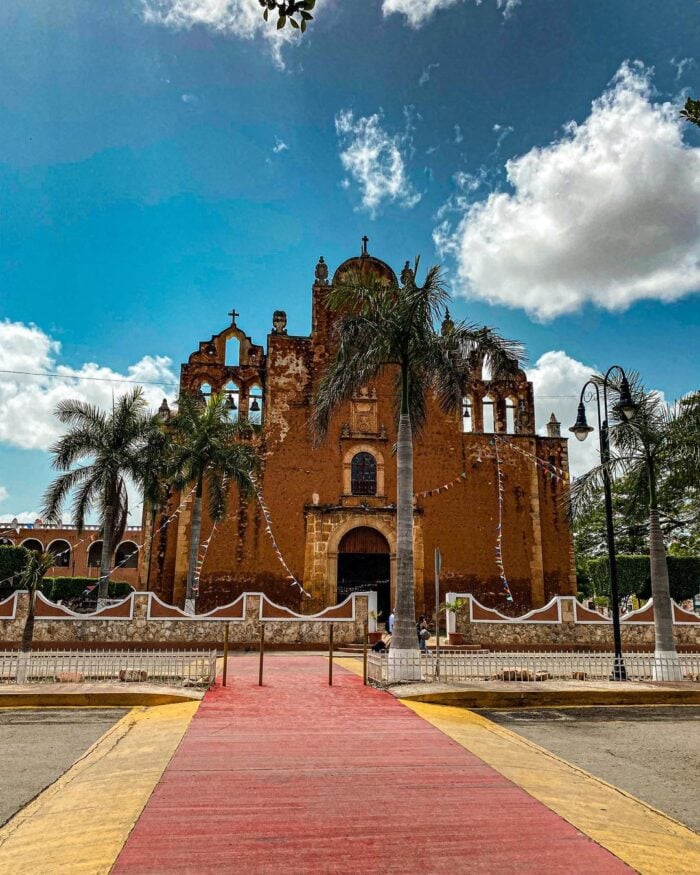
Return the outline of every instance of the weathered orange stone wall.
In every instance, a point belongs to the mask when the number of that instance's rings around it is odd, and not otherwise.
[[[329,286],[320,281],[313,286],[312,336],[306,337],[269,333],[266,350],[253,344],[235,324],[203,343],[182,368],[182,388],[194,392],[205,379],[217,391],[232,378],[241,389],[240,410],[247,411],[247,392],[254,382],[264,387],[263,471],[260,482],[278,545],[292,571],[310,593],[309,599],[290,586],[265,531],[265,522],[256,501],[244,503],[232,492],[228,518],[220,524],[208,551],[201,577],[199,611],[226,603],[243,591],[262,590],[275,600],[308,612],[335,602],[335,569],[339,533],[356,524],[379,528],[393,552],[396,493],[394,373],[386,372],[361,397],[337,410],[323,445],[314,447],[309,425],[313,396],[333,347],[332,319],[324,302]],[[466,471],[466,479],[442,494],[416,499],[415,557],[417,610],[430,609],[434,601],[434,548],[439,547],[443,556],[442,590],[471,591],[483,604],[506,607],[495,557],[498,493],[493,437],[478,433],[463,434],[461,414],[446,415],[432,402],[425,430],[415,440],[415,492],[422,492],[448,483]],[[504,478],[503,559],[514,598],[513,613],[542,604],[553,594],[575,594],[570,530],[558,503],[563,485],[513,448],[499,446]],[[527,452],[567,468],[565,439],[535,437],[532,389],[524,374],[509,387],[478,380],[469,388],[475,399],[472,411],[476,431],[482,427],[479,399],[487,392],[495,396],[496,431]],[[155,541],[150,586],[167,601],[184,601],[190,505],[169,528],[165,549]],[[350,497],[345,458],[360,447],[370,449],[383,465],[384,491],[375,497]],[[226,367],[222,356],[227,336],[241,339],[241,362],[237,368]],[[514,398],[518,406],[518,435],[505,435],[505,397]],[[212,525],[204,515],[202,537],[207,539]],[[169,511],[176,509],[181,496],[174,496]],[[391,271],[384,263],[375,262],[378,271]]]

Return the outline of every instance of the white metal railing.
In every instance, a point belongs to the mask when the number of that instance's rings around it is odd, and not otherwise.
[[[34,651],[26,655],[16,651],[0,653],[0,682],[35,683],[52,683],[62,681],[96,683],[142,682],[151,684],[208,688],[213,684],[216,676],[216,650],[188,651],[181,650],[123,651],[99,650],[95,651]]]
[[[594,652],[507,652],[441,651],[437,658],[434,649],[426,653],[394,654],[390,650],[385,653],[368,655],[368,678],[376,683],[386,685],[404,680],[413,681],[457,683],[475,681],[533,681],[556,680],[609,681],[614,665],[614,654]],[[676,660],[658,656],[651,652],[639,653],[623,653],[626,679],[632,681],[687,681],[700,682],[700,653],[679,653]]]

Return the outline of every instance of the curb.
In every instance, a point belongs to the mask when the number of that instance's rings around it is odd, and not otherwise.
[[[412,701],[469,708],[502,709],[544,707],[662,705],[700,705],[700,687],[696,690],[626,690],[622,691],[593,689],[525,691],[461,690],[396,696],[402,701]]]
[[[134,707],[143,706],[147,707],[192,702],[199,702],[201,698],[171,693],[124,692],[52,693],[30,693],[0,694],[0,709],[56,707]]]

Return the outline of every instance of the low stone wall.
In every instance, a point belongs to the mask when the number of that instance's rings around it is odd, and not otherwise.
[[[204,615],[188,616],[181,610],[165,603],[152,593],[134,593],[125,600],[93,614],[76,614],[37,595],[35,611],[34,647],[38,649],[75,647],[106,648],[168,647],[179,648],[219,647],[223,644],[225,626],[229,628],[229,646],[234,649],[257,647],[262,623],[265,627],[266,648],[322,648],[327,646],[331,622],[334,627],[334,641],[338,644],[362,642],[364,622],[368,620],[370,631],[377,627],[367,615],[376,609],[376,594],[354,594],[344,602],[314,615],[300,615],[272,602],[262,593],[246,593],[229,605],[218,608]],[[15,650],[21,640],[29,602],[27,592],[18,592],[0,604],[0,648]]]
[[[557,596],[543,607],[516,618],[510,618],[482,605],[470,594],[448,593],[446,599],[449,603],[461,598],[466,604],[458,613],[448,613],[448,631],[461,634],[465,644],[477,644],[489,650],[569,650],[573,648],[606,651],[611,651],[613,647],[612,620],[598,612],[586,608],[573,597]],[[654,650],[654,628],[653,605],[651,599],[644,607],[621,617],[621,631],[623,647],[632,650]],[[700,617],[674,604],[674,632],[678,649],[700,650]]]

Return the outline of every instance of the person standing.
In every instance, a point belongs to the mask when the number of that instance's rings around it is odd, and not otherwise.
[[[395,609],[392,609],[387,621],[386,628],[389,635],[392,635],[394,626],[395,618]]]

